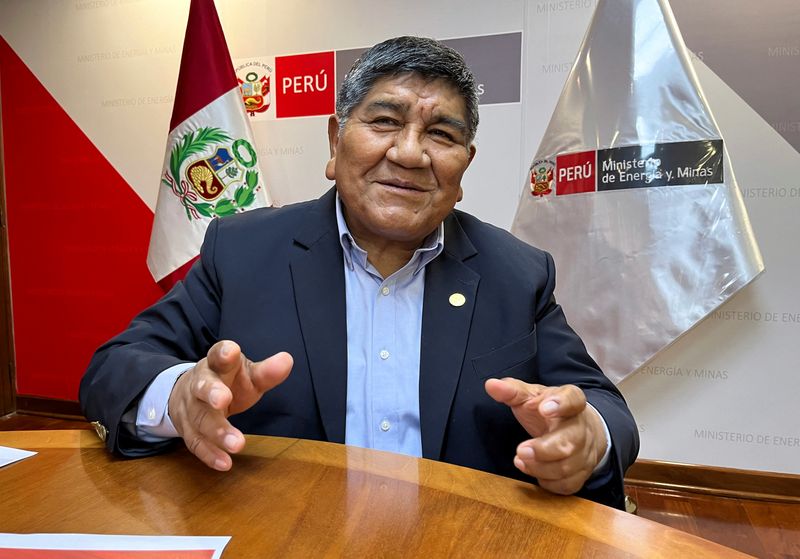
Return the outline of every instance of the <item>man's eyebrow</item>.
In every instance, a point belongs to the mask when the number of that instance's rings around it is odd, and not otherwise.
[[[368,110],[384,109],[389,110],[395,112],[403,112],[407,107],[405,104],[397,103],[385,100],[376,100],[368,104],[366,108]]]

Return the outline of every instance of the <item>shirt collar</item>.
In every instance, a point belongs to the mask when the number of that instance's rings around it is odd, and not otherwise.
[[[342,204],[337,191],[335,205],[336,217],[340,243],[344,254],[345,263],[349,269],[353,270],[356,263],[362,268],[366,270],[368,266],[366,251],[359,247],[349,230],[343,215]],[[444,247],[444,226],[443,221],[431,234],[426,237],[421,246],[417,249],[409,262],[402,269],[412,268],[415,275],[442,252]]]

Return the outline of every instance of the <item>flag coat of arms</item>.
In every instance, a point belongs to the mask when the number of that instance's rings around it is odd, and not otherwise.
[[[243,98],[213,0],[191,0],[177,87],[147,260],[148,267],[157,282],[167,289],[182,278],[197,256],[208,224],[213,219],[272,204],[259,167],[253,136],[243,102]]]
[[[618,382],[630,375],[765,270],[719,129],[702,91],[667,0],[598,0],[593,18],[530,169],[529,183],[524,186],[511,231],[523,240],[553,253],[559,272],[557,295],[572,326],[583,338],[590,353],[613,381]]]

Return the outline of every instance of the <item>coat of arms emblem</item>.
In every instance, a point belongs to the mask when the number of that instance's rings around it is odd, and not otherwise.
[[[256,193],[260,188],[256,153],[251,143],[243,138],[233,140],[228,133],[216,127],[204,127],[186,133],[179,137],[170,153],[168,167],[162,178],[162,184],[169,187],[182,204],[189,220],[229,215],[245,210],[255,202]]]
[[[530,178],[532,195],[537,196],[544,196],[552,193],[555,164],[550,160],[536,160],[531,167],[531,174]]]
[[[250,116],[254,116],[258,113],[264,113],[270,107],[271,101],[271,68],[266,64],[258,62],[253,62],[248,64],[244,64],[236,68],[237,77],[245,109]]]

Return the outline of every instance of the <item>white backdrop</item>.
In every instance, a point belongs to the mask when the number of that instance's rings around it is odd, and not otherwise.
[[[760,103],[731,70],[731,56],[740,78],[752,71],[773,72],[772,82],[760,75],[759,82],[785,90],[800,72],[799,6],[790,0],[775,0],[760,12],[741,17],[733,11],[747,9],[745,0],[707,0],[695,8],[690,0],[672,0],[676,15],[690,49],[702,84],[726,142],[767,267],[767,272],[730,302],[621,385],[639,423],[642,439],[641,458],[800,474],[800,418],[795,401],[800,390],[800,303],[793,291],[800,267],[795,244],[800,232],[797,216],[800,199],[799,109],[785,97]],[[410,0],[379,4],[363,0],[281,2],[253,0],[217,0],[218,10],[234,60],[365,47],[392,35],[415,34],[447,39],[522,31],[521,103],[482,105],[477,157],[465,179],[465,198],[459,207],[508,229],[522,188],[526,188],[527,167],[546,126],[595,5],[593,0],[470,2],[462,0]],[[149,207],[155,204],[188,9],[186,0],[0,0],[0,32],[17,54]],[[322,174],[327,155],[325,116],[253,121],[262,169],[278,204],[316,197],[330,186]],[[787,103],[787,111],[764,116],[764,107]],[[754,38],[730,26],[749,25],[761,35]],[[756,25],[752,18],[769,17],[768,25]],[[752,57],[740,56],[750,44]]]

